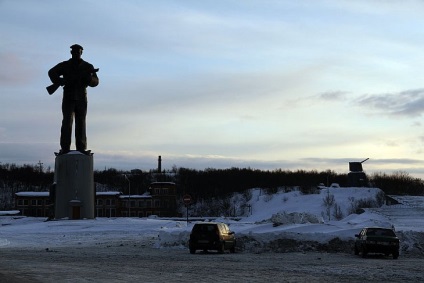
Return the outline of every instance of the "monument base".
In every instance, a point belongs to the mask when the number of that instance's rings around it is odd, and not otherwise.
[[[365,173],[363,172],[349,172],[348,175],[348,186],[351,187],[366,187],[367,185],[367,178]]]
[[[54,219],[60,219],[66,218],[71,219],[91,219],[95,218],[95,192],[93,166],[93,156],[80,153],[79,151],[70,151],[69,153],[56,156],[55,163],[55,169],[54,180],[56,184],[55,197],[55,208]]]

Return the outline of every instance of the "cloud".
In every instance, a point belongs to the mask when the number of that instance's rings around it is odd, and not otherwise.
[[[389,159],[372,159],[370,162],[378,164],[386,164],[384,165],[391,164],[398,164],[409,165],[422,164],[423,162],[422,160],[406,158],[391,158]]]
[[[0,85],[18,85],[29,82],[35,74],[35,72],[31,66],[30,62],[25,62],[25,60],[16,54],[12,52],[0,52],[0,60],[2,63],[2,68],[0,68]]]
[[[361,107],[365,107],[374,110],[380,111],[380,114],[385,114],[389,116],[396,117],[417,117],[421,116],[424,111],[424,89],[414,89],[393,93],[389,93],[370,95],[364,95],[358,98],[354,103]]]
[[[201,170],[208,168],[223,169],[235,167],[238,168],[249,168],[263,170],[311,170],[324,171],[329,170],[341,173],[349,173],[349,162],[360,162],[365,160],[366,156],[361,157],[327,158],[310,158],[276,159],[271,160],[257,159],[246,157],[234,157],[212,154],[203,154],[199,153],[191,154],[172,153],[159,150],[156,148],[153,150],[103,150],[99,148],[94,148],[94,166],[96,170],[102,170],[106,168],[114,168],[120,170],[130,170],[134,169],[149,170],[157,167],[158,156],[162,155],[162,165],[165,170],[170,170],[173,166]],[[8,163],[21,165],[24,164],[35,164],[39,162],[43,163],[45,168],[54,168],[54,156],[53,152],[56,148],[55,143],[0,143],[0,154],[2,157],[2,164]],[[410,158],[373,158],[372,155],[370,159],[363,163],[363,169],[367,174],[371,174],[375,172],[383,172],[390,173],[403,171],[412,173],[417,176],[424,176],[424,169],[422,160]]]
[[[418,159],[404,158],[371,158],[365,162],[362,162],[364,159],[351,157],[349,158],[306,158],[299,160],[300,168],[306,170],[318,169],[320,171],[326,170],[324,168],[340,173],[349,173],[349,162],[361,162],[364,172],[369,176],[375,173],[379,173],[384,172],[390,174],[398,172],[408,172],[418,177],[424,176],[424,172],[423,161]],[[289,167],[293,169],[297,167]]]
[[[348,92],[342,91],[326,91],[328,92],[323,92],[319,94],[318,93],[318,98],[327,101],[341,101],[345,99]]]

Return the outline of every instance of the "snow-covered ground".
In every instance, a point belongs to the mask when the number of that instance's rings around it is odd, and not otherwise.
[[[342,241],[349,241],[354,240],[354,235],[359,232],[362,227],[371,226],[393,227],[400,236],[402,243],[402,251],[407,252],[415,249],[422,254],[422,243],[424,232],[424,197],[394,197],[404,204],[391,206],[384,205],[380,208],[365,209],[364,213],[347,215],[355,202],[361,200],[374,200],[381,191],[375,188],[326,188],[321,190],[319,194],[312,194],[304,195],[298,191],[268,195],[257,189],[252,190],[252,196],[248,203],[251,208],[248,216],[243,217],[238,221],[222,217],[215,220],[228,223],[238,238],[245,238],[254,239],[256,244],[267,243],[280,239],[292,239],[298,241],[315,241],[321,243],[327,243],[336,237]],[[88,220],[68,220],[48,221],[44,218],[39,218],[5,215],[0,217],[0,247],[38,247],[47,248],[127,242],[139,239],[141,243],[163,249],[172,248],[185,248],[193,223],[174,219],[168,220],[157,218],[100,218]],[[333,194],[335,203],[339,206],[344,218],[340,220],[334,220],[332,209],[329,215],[323,200]]]

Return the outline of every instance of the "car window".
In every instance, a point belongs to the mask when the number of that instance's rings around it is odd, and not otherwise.
[[[372,236],[376,234],[376,230],[374,229],[368,229],[366,233],[367,236]]]
[[[216,231],[216,229],[215,225],[211,224],[212,225],[204,224],[197,224],[199,225],[195,225],[193,229],[194,232],[203,232],[205,233],[212,232]]]
[[[390,236],[395,237],[396,235],[393,230],[387,229],[383,231],[383,235],[386,236]]]
[[[366,234],[368,235],[366,236],[387,236],[394,237],[396,236],[392,229],[381,229],[377,228],[375,229],[368,229]]]

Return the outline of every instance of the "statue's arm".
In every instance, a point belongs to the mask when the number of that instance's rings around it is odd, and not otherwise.
[[[63,77],[61,77],[63,74],[63,64],[61,63],[59,63],[48,71],[48,75],[52,83],[55,84],[63,85],[64,84],[64,80]]]
[[[96,87],[99,83],[99,79],[97,75],[97,72],[93,72],[91,75],[91,80],[88,85],[91,87]]]

